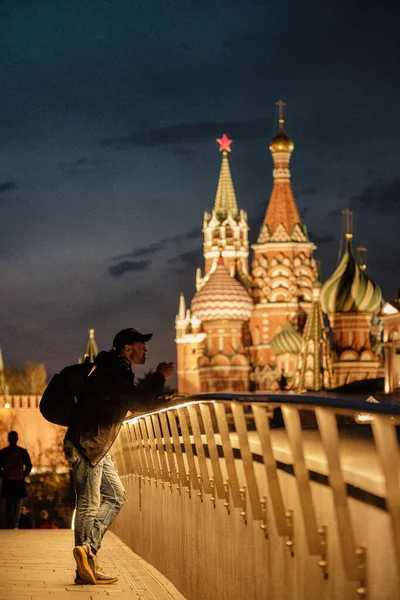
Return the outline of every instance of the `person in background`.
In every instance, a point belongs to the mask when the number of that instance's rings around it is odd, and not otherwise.
[[[17,444],[18,440],[18,433],[15,431],[10,431],[8,435],[9,445],[0,450],[0,476],[2,479],[2,496],[6,501],[7,529],[18,529],[18,526],[23,498],[28,496],[25,484],[25,479],[31,471],[32,465],[28,451]]]
[[[21,511],[19,521],[19,529],[32,529],[31,510],[24,505],[21,507]]]
[[[47,510],[44,509],[40,511],[39,515],[38,528],[41,529],[58,529],[58,528],[54,522],[49,519],[49,514]]]

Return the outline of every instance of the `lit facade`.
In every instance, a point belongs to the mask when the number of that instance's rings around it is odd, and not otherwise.
[[[324,284],[321,291],[321,303],[323,311],[328,315],[333,334],[332,354],[335,386],[341,386],[357,380],[373,379],[383,376],[383,366],[379,345],[372,335],[373,315],[380,310],[382,297],[380,288],[366,275],[366,265],[357,262],[352,245],[352,235],[348,221],[345,252],[336,270]],[[344,211],[348,218],[351,211]]]
[[[384,387],[385,393],[391,393],[396,390],[400,389],[400,289],[395,300],[385,303],[382,308],[379,315],[383,323],[383,347],[385,362],[385,382]]]
[[[247,214],[238,207],[228,159],[231,142],[225,134],[219,139],[222,162],[213,211],[204,216],[204,276],[198,268],[196,279],[196,295],[188,309],[181,294],[176,324],[178,391],[183,394],[218,391],[270,390],[277,387],[277,382],[283,375],[291,389],[316,391],[335,387],[357,380],[380,377],[384,371],[380,351],[380,325],[376,318],[381,302],[381,291],[365,274],[365,265],[356,263],[351,246],[351,233],[348,229],[346,251],[335,273],[320,290],[317,267],[313,254],[316,246],[309,240],[306,227],[301,219],[292,190],[289,166],[294,144],[284,131],[283,103],[279,101],[279,128],[270,145],[273,162],[273,187],[257,242],[252,246],[253,258],[250,274],[248,267],[249,252]],[[334,336],[331,350],[323,313],[328,315]],[[356,292],[355,302],[350,301]]]
[[[269,389],[279,370],[278,362],[272,341],[285,325],[288,317],[298,331],[302,331],[312,303],[312,285],[317,275],[316,263],[312,255],[316,247],[308,238],[306,229],[301,220],[292,190],[289,165],[294,146],[293,142],[286,134],[283,127],[282,102],[280,106],[279,129],[269,145],[274,164],[273,175],[273,188],[257,243],[252,246],[254,253],[252,268],[252,279],[251,292],[254,303],[254,310],[249,324],[252,342],[249,348],[252,363],[255,367],[253,376],[256,390]],[[289,361],[285,375],[292,377],[296,369],[294,361]]]

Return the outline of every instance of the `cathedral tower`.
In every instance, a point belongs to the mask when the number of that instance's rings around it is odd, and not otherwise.
[[[371,342],[371,321],[374,313],[379,310],[382,298],[380,289],[365,273],[366,264],[358,264],[355,258],[352,245],[351,218],[352,214],[349,209],[342,212],[346,218],[345,250],[342,258],[336,270],[324,284],[321,291],[321,303],[323,311],[328,314],[331,327],[333,331],[333,366],[336,386],[340,386],[357,380],[361,380],[383,376],[381,360]]]
[[[255,369],[254,378],[256,389],[268,389],[272,379],[279,377],[276,357],[270,341],[280,332],[287,321],[287,315],[297,329],[302,330],[307,316],[311,309],[312,299],[312,285],[317,275],[316,265],[312,255],[315,245],[309,241],[306,229],[301,220],[291,187],[289,164],[294,147],[293,142],[284,131],[283,102],[279,100],[279,128],[270,145],[270,149],[274,163],[272,192],[257,242],[253,245],[254,255],[252,267],[252,283],[251,292],[255,307],[250,323],[252,342],[250,349],[251,358]],[[293,376],[295,369],[285,375]]]
[[[317,279],[313,284],[313,300],[311,312],[308,315],[303,334],[303,342],[294,383],[294,387],[300,392],[305,391],[319,391],[333,388],[333,377],[332,362],[330,344],[328,339],[320,300],[321,284]]]

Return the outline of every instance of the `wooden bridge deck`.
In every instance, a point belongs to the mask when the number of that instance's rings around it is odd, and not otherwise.
[[[120,581],[111,585],[74,585],[75,563],[72,555],[73,541],[73,532],[69,530],[0,530],[0,600],[44,600],[49,597],[53,600],[98,600],[112,597],[116,600],[186,600],[167,579],[127,547],[111,532],[107,532],[99,556],[99,563],[109,572],[118,575]]]

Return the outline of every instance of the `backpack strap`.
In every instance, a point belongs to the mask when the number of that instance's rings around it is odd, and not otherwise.
[[[90,377],[95,370],[97,366],[98,365],[94,365],[90,371],[88,375],[88,379]]]

